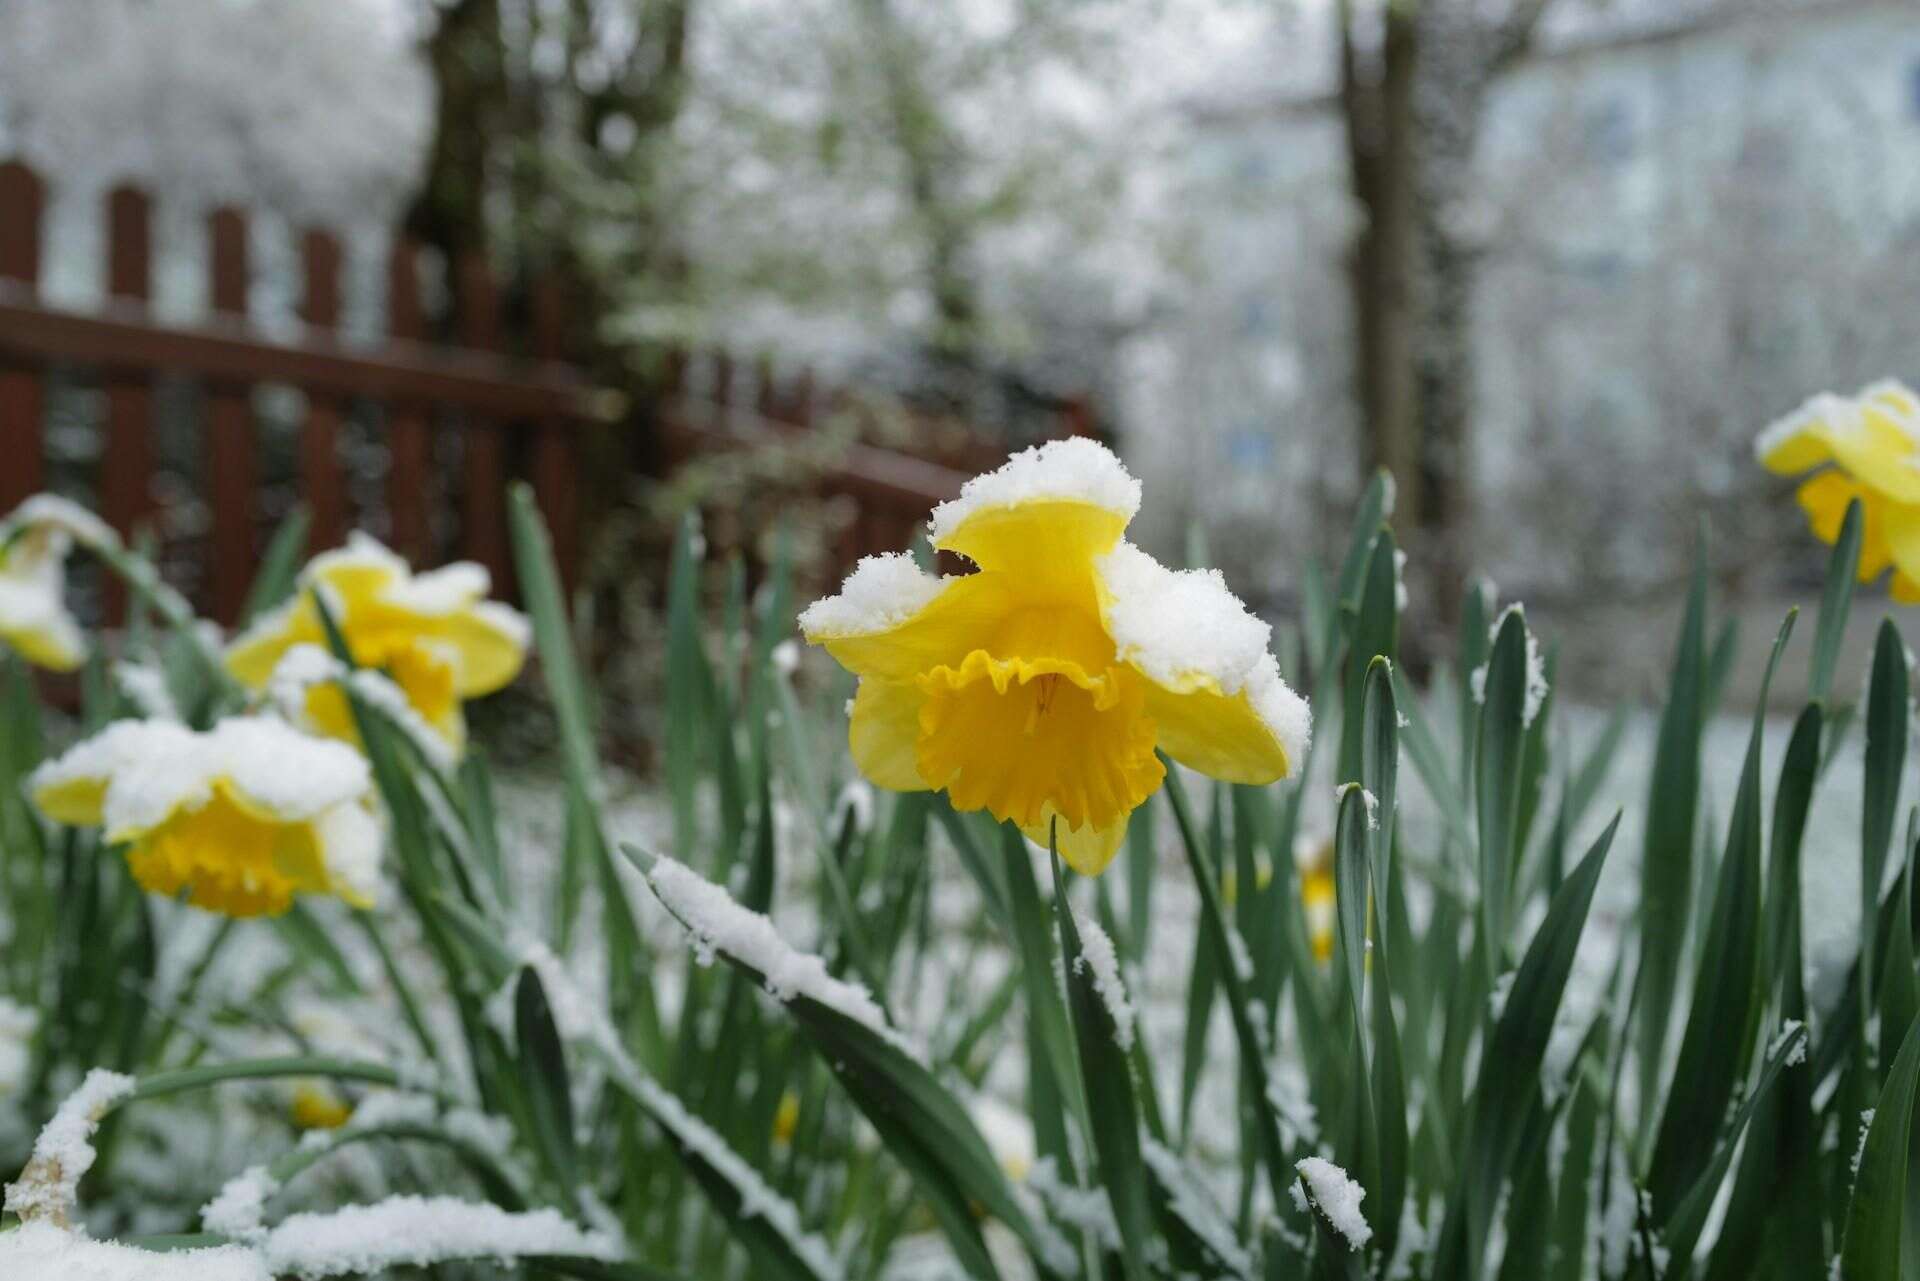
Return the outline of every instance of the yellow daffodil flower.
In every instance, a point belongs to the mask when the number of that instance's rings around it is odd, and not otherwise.
[[[1336,890],[1334,876],[1334,847],[1331,837],[1303,837],[1296,841],[1294,852],[1301,905],[1307,926],[1309,943],[1315,960],[1323,964],[1330,960],[1334,949],[1336,929]]]
[[[490,693],[510,683],[522,668],[530,641],[526,618],[506,605],[486,599],[491,585],[485,568],[465,561],[414,576],[406,562],[371,537],[356,532],[345,547],[316,556],[302,572],[299,592],[288,603],[257,621],[231,644],[225,660],[234,677],[250,689],[264,689],[289,650],[328,643],[312,594],[322,592],[358,665],[382,671],[401,689],[412,708],[455,753],[464,748],[463,701]],[[335,683],[314,683],[306,690],[303,726],[331,737],[358,742],[346,697]]]
[[[1789,475],[1824,467],[1800,485],[1797,496],[1815,535],[1830,545],[1838,539],[1850,501],[1860,499],[1863,518],[1858,580],[1871,583],[1892,567],[1891,596],[1904,603],[1920,602],[1920,397],[1901,383],[1889,380],[1870,385],[1854,398],[1822,393],[1762,432],[1755,444],[1757,458],[1772,472]]]
[[[290,1109],[290,1119],[296,1128],[302,1130],[325,1130],[342,1128],[353,1116],[353,1107],[340,1098],[325,1081],[316,1079],[298,1083],[294,1088]]]
[[[783,1147],[790,1144],[797,1130],[800,1114],[800,1099],[791,1090],[783,1093],[777,1107],[772,1126],[772,1139],[775,1144]]]
[[[853,759],[871,782],[896,790],[943,789],[958,810],[986,810],[1044,845],[1057,817],[1061,854],[1081,873],[1097,874],[1117,852],[1131,811],[1160,786],[1164,772],[1155,748],[1196,770],[1227,781],[1262,785],[1284,776],[1304,757],[1310,730],[1308,706],[1283,683],[1268,647],[1269,627],[1246,611],[1216,571],[1171,572],[1122,538],[1140,500],[1140,486],[1111,452],[1092,440],[1071,438],[1024,451],[935,510],[929,527],[933,545],[971,560],[978,572],[936,579],[903,554],[866,558],[833,597],[816,602],[800,617],[803,633],[860,678],[849,729]]]
[[[83,509],[57,496],[42,494],[29,498],[0,522],[0,643],[36,665],[57,671],[73,671],[81,665],[88,652],[86,640],[64,601],[65,561],[75,541],[118,544],[112,530]]]
[[[170,897],[185,891],[192,905],[237,917],[283,913],[296,893],[335,894],[356,907],[370,907],[377,889],[381,831],[373,809],[369,770],[363,758],[345,745],[306,735],[275,719],[236,716],[200,733],[171,720],[119,721],[39,768],[28,778],[28,792],[43,815],[62,824],[103,826],[107,842],[124,846],[133,878],[147,890]]]

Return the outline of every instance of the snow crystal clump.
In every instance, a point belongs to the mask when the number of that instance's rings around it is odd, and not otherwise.
[[[1857,1175],[1864,1156],[1865,1149],[1875,1115],[1875,1109],[1869,1108],[1862,1111],[1860,1116],[1859,1137],[1856,1150],[1851,1159],[1850,1169],[1853,1174]]]
[[[1379,825],[1378,800],[1376,796],[1356,782],[1350,782],[1339,785],[1335,790],[1336,808],[1348,793],[1357,790],[1364,805],[1368,830],[1377,830]]]
[[[273,1281],[265,1265],[253,1251],[241,1245],[161,1253],[95,1240],[47,1223],[29,1222],[12,1231],[0,1232],[0,1276],[28,1281]]]
[[[1047,442],[1014,454],[997,470],[968,480],[958,497],[935,507],[929,522],[930,539],[937,547],[964,523],[980,512],[1042,501],[1082,502],[1112,511],[1130,520],[1141,502],[1141,486],[1112,451],[1092,439],[1076,437]]]
[[[801,660],[801,651],[799,645],[791,639],[786,639],[775,645],[769,654],[772,668],[781,675],[791,676],[798,670]]]
[[[1179,692],[1209,691],[1230,698],[1244,693],[1251,708],[1279,742],[1290,764],[1296,767],[1305,757],[1312,732],[1310,707],[1286,685],[1268,648],[1271,627],[1247,610],[1216,569],[1172,571],[1124,540],[1098,563],[1102,617],[1120,660],[1134,665],[1156,683]]]
[[[1353,1250],[1363,1249],[1374,1234],[1359,1207],[1367,1192],[1343,1168],[1321,1157],[1307,1157],[1296,1163],[1296,1168],[1307,1183],[1307,1193],[1303,1194],[1298,1183],[1293,1184],[1295,1203],[1305,1211],[1307,1195],[1329,1224],[1344,1237]]]
[[[201,1212],[202,1224],[207,1231],[234,1239],[248,1239],[261,1233],[266,1202],[276,1194],[280,1185],[265,1166],[253,1166],[228,1181]]]
[[[920,1051],[890,1024],[866,987],[832,977],[820,957],[794,949],[780,936],[768,917],[740,906],[722,889],[675,861],[662,857],[645,874],[657,898],[692,934],[696,958],[708,964],[717,953],[760,973],[768,993],[784,1003],[802,997],[828,1007],[866,1027],[917,1059]]]
[[[135,1078],[96,1067],[61,1105],[38,1136],[29,1161],[17,1182],[6,1186],[3,1208],[25,1220],[41,1219],[64,1227],[75,1205],[78,1184],[97,1158],[90,1141],[104,1113],[134,1090]]]
[[[1801,1033],[1804,1025],[1801,1021],[1790,1019],[1784,1022],[1768,1048],[1766,1057],[1771,1058],[1777,1055],[1787,1046],[1788,1042]],[[1788,1054],[1782,1065],[1787,1067],[1796,1066],[1805,1062],[1807,1054],[1807,1038],[1802,1036]]]
[[[1523,607],[1517,601],[1502,611],[1489,630],[1490,641],[1495,640],[1507,617],[1513,614],[1521,619],[1525,644],[1525,691],[1523,709],[1523,727],[1530,727],[1537,716],[1549,691],[1544,662],[1537,639],[1525,624]],[[1488,663],[1482,663],[1469,674],[1470,691],[1476,703],[1484,704],[1486,697],[1485,685],[1488,673]]]
[[[383,1201],[327,1213],[294,1214],[266,1234],[260,1248],[272,1273],[311,1278],[376,1272],[398,1266],[424,1267],[455,1259],[509,1261],[530,1256],[561,1255],[608,1260],[620,1258],[619,1242],[585,1231],[551,1208],[513,1213],[496,1206],[443,1197],[396,1196]]]
[[[1095,990],[1105,1005],[1114,1025],[1116,1043],[1123,1052],[1130,1052],[1134,1039],[1134,1010],[1120,974],[1116,950],[1111,940],[1099,925],[1076,914],[1076,921],[1081,937],[1080,955],[1074,959],[1075,972],[1089,974]]]
[[[864,557],[843,583],[839,594],[813,602],[799,617],[800,628],[811,639],[827,639],[884,632],[905,622],[930,604],[944,588],[944,580],[922,570],[910,554],[902,552]]]

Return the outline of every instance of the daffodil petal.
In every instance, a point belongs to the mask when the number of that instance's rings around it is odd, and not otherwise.
[[[916,745],[920,730],[919,714],[926,697],[916,684],[866,676],[859,681],[850,717],[849,738],[852,757],[864,776],[875,785],[899,791],[925,790],[927,785],[917,770]]]
[[[979,574],[940,579],[918,568],[910,555],[901,553],[863,558],[837,595],[816,602],[800,615],[799,624],[808,641],[823,645],[844,667],[858,675],[906,681],[938,665],[957,665],[974,649],[990,647],[996,634],[1016,605],[1016,595],[1008,576]]]
[[[1104,826],[1071,827],[1065,822],[1053,823],[1054,814],[1049,810],[1046,821],[1022,827],[1023,835],[1045,849],[1052,840],[1062,859],[1077,873],[1087,876],[1097,876],[1111,863],[1123,843],[1128,827],[1129,813]]]
[[[1858,572],[1859,582],[1871,582],[1885,572],[1891,557],[1883,514],[1887,501],[1843,472],[1829,469],[1812,476],[1797,489],[1796,498],[1807,516],[1811,531],[1822,541],[1830,545],[1838,541],[1849,504],[1857,498],[1862,503],[1862,536]]]
[[[1872,385],[1855,398],[1821,394],[1764,430],[1755,443],[1756,456],[1766,468],[1780,474],[1798,473],[1832,461],[1858,482],[1895,502],[1920,504],[1920,418],[1913,393],[1895,382]]]
[[[1157,726],[1160,746],[1174,759],[1212,777],[1236,783],[1265,784],[1288,775],[1304,761],[1312,730],[1309,706],[1287,687],[1267,646],[1270,629],[1235,598],[1217,571],[1171,571],[1131,544],[1121,543],[1099,563],[1101,610],[1119,661],[1128,663],[1147,680],[1146,710]]]
[[[1898,572],[1897,577],[1906,579],[1909,583],[1920,581],[1920,507],[1885,502],[1881,507],[1880,520],[1888,553]]]
[[[957,498],[935,508],[928,527],[933,546],[963,555],[984,569],[1012,570],[1035,580],[1083,576],[1086,563],[1114,547],[1140,504],[1140,484],[1109,449],[1088,438],[1052,441],[1016,454],[998,469],[969,481]]]
[[[493,692],[512,682],[523,667],[530,644],[530,627],[524,615],[496,601],[479,601],[470,608],[448,617],[434,635],[459,653],[457,691],[462,698],[476,698]]]

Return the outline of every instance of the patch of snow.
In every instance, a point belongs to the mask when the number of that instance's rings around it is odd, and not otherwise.
[[[965,521],[983,511],[1013,507],[1038,501],[1063,501],[1087,503],[1119,514],[1129,521],[1140,508],[1141,486],[1109,448],[1084,436],[1050,441],[1013,454],[998,470],[972,478],[963,487],[959,496],[934,508],[929,523],[929,538],[940,547]]]
[[[264,1166],[255,1165],[229,1180],[201,1212],[202,1225],[209,1232],[240,1240],[247,1240],[263,1233],[265,1205],[279,1190],[279,1183]]]
[[[272,1273],[311,1278],[375,1272],[398,1266],[425,1267],[452,1260],[490,1260],[504,1263],[529,1256],[561,1255],[614,1261],[623,1253],[618,1241],[584,1230],[550,1207],[521,1213],[449,1197],[396,1196],[373,1204],[348,1207],[334,1212],[295,1214],[270,1230],[258,1247]]]
[[[725,890],[669,858],[660,857],[645,874],[645,879],[666,909],[684,925],[692,936],[697,960],[709,965],[718,953],[759,972],[770,995],[784,1003],[802,996],[856,1021],[917,1060],[922,1051],[890,1024],[866,987],[832,977],[820,957],[794,949],[780,935],[768,917],[740,906]]]
[[[135,1089],[136,1082],[132,1077],[95,1067],[60,1105],[37,1138],[29,1161],[18,1180],[5,1188],[4,1208],[25,1220],[42,1220],[64,1227],[75,1209],[78,1184],[97,1158],[91,1140],[103,1115]]]
[[[1268,647],[1271,628],[1245,608],[1217,569],[1171,570],[1124,540],[1098,563],[1101,614],[1119,660],[1133,665],[1159,685],[1179,692],[1212,691],[1229,698],[1244,692],[1254,712],[1279,743],[1292,769],[1304,763],[1311,736],[1311,707],[1287,686]]]
[[[1105,1005],[1114,1025],[1116,1042],[1123,1053],[1132,1051],[1135,1032],[1135,1012],[1120,973],[1116,950],[1111,940],[1099,925],[1075,912],[1076,922],[1081,938],[1080,956],[1073,958],[1074,972],[1089,974],[1095,990]]]
[[[1307,1187],[1307,1192],[1302,1194],[1298,1182],[1293,1185],[1296,1204],[1305,1211],[1307,1196],[1325,1219],[1356,1251],[1364,1248],[1374,1234],[1359,1206],[1367,1192],[1339,1166],[1318,1156],[1304,1158],[1295,1164]]]
[[[1336,808],[1348,793],[1357,789],[1364,806],[1368,830],[1379,830],[1378,798],[1357,782],[1348,782],[1339,785],[1334,791]]]
[[[0,1275],[20,1281],[273,1281],[265,1264],[252,1250],[240,1245],[162,1253],[94,1240],[47,1223],[32,1222],[0,1234]]]
[[[904,623],[927,606],[945,589],[946,581],[921,569],[909,553],[898,552],[864,557],[844,581],[838,594],[813,602],[799,617],[799,626],[810,642],[884,632]]]

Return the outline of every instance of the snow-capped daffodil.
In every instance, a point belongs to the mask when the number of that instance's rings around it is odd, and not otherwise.
[[[1268,648],[1269,627],[1243,608],[1217,571],[1169,571],[1122,537],[1140,501],[1140,487],[1111,452],[1092,440],[1070,438],[1023,451],[932,512],[932,545],[967,558],[978,572],[936,579],[902,553],[864,559],[834,596],[814,603],[799,619],[805,635],[860,677],[849,729],[854,761],[873,783],[896,790],[943,789],[957,809],[987,811],[1044,845],[1057,817],[1060,851],[1078,871],[1097,874],[1116,853],[1132,810],[1160,786],[1164,772],[1155,747],[1183,764],[1222,780],[1260,785],[1285,776],[1303,759],[1310,731],[1309,708],[1284,684]]]
[[[238,917],[284,913],[296,893],[337,895],[356,907],[370,906],[376,893],[381,836],[366,761],[344,744],[302,734],[278,719],[235,716],[202,733],[168,720],[119,721],[38,768],[28,779],[28,792],[44,816],[74,826],[102,826],[106,842],[123,846],[135,881],[152,892],[172,896],[185,891],[192,905]]]
[[[78,669],[88,653],[86,640],[64,601],[66,559],[76,539],[111,544],[118,543],[111,529],[85,510],[56,496],[41,493],[26,500],[0,523],[0,645],[13,650],[33,664],[58,671]]]
[[[1873,383],[1854,398],[1822,393],[1762,432],[1755,444],[1757,458],[1772,472],[1790,475],[1823,468],[1799,486],[1797,497],[1816,536],[1830,544],[1838,539],[1850,501],[1860,499],[1863,518],[1858,580],[1871,583],[1892,566],[1891,596],[1905,603],[1920,602],[1920,397],[1898,381]]]
[[[312,596],[318,591],[327,602],[358,665],[383,671],[404,693],[417,714],[456,752],[465,746],[463,702],[506,686],[518,674],[528,650],[529,630],[525,617],[506,605],[487,599],[491,584],[485,567],[465,561],[415,576],[405,561],[374,539],[356,531],[345,547],[316,556],[303,570],[295,597],[248,628],[229,647],[225,661],[235,678],[252,690],[265,688],[283,656],[300,645],[326,646],[326,636]],[[347,702],[337,684],[320,683],[308,690],[303,724],[328,736],[358,741]]]

